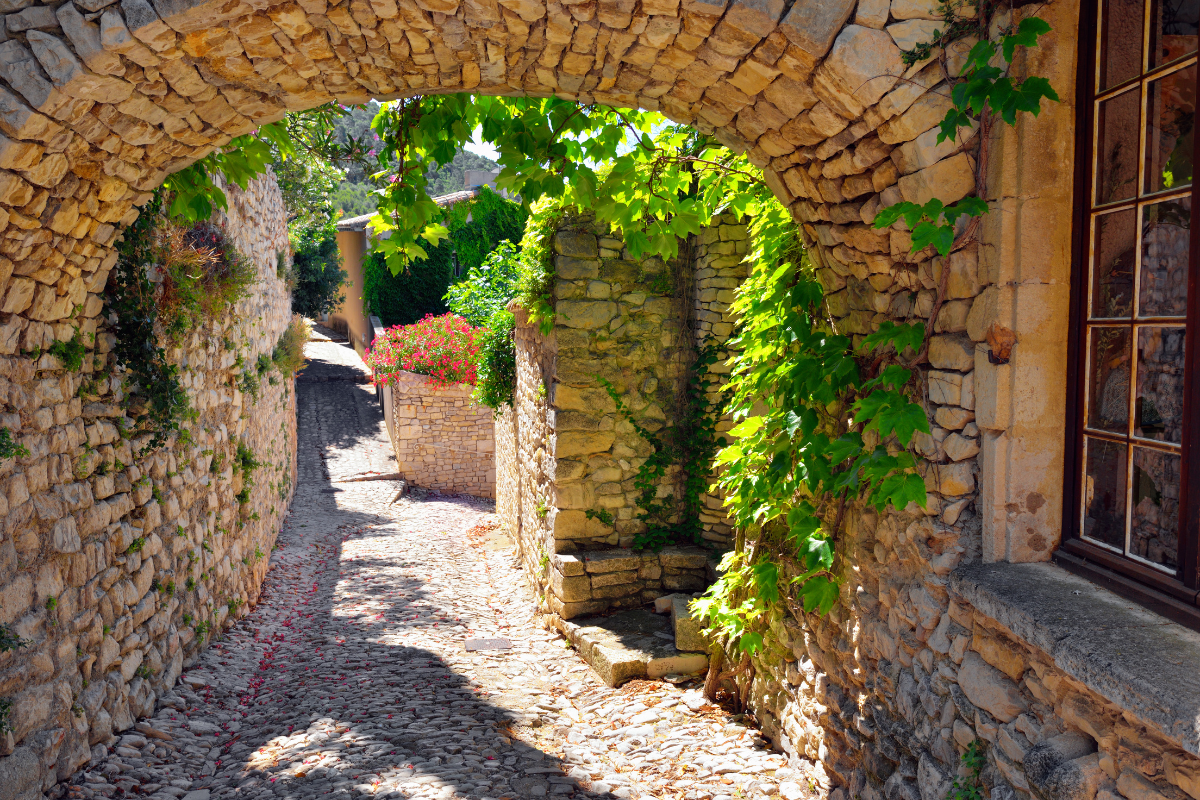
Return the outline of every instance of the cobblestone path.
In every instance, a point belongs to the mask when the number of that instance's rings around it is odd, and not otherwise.
[[[750,730],[705,703],[697,689],[640,681],[612,691],[556,635],[545,631],[533,613],[535,600],[485,501],[415,492],[393,504],[399,485],[389,480],[345,482],[345,478],[393,472],[383,421],[354,350],[333,341],[309,343],[310,364],[298,381],[299,473],[296,496],[257,607],[209,647],[148,719],[107,748],[98,745],[92,765],[74,778],[68,792],[72,797],[237,798],[535,798],[556,796],[733,800],[778,792],[791,800],[805,794],[795,773]],[[510,650],[466,653],[466,638],[509,638]]]

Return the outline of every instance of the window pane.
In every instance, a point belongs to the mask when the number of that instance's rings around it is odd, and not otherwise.
[[[1124,551],[1126,519],[1126,444],[1114,443],[1086,436],[1084,492],[1083,536]]]
[[[1096,203],[1100,204],[1132,198],[1137,191],[1140,117],[1140,95],[1138,89],[1133,89],[1099,104],[1097,132],[1096,179]]]
[[[1103,25],[1101,40],[1100,71],[1100,90],[1107,89],[1142,74],[1143,10],[1142,0],[1105,0],[1101,4]]]
[[[1138,353],[1135,434],[1141,437],[1179,444],[1182,440],[1184,355],[1184,327],[1141,327],[1138,331]]]
[[[1094,223],[1095,227],[1092,278],[1092,306],[1091,317],[1096,318],[1127,318],[1132,314],[1133,282],[1136,248],[1136,209],[1130,208],[1124,210],[1097,216]]]
[[[1087,423],[1090,428],[1118,433],[1124,435],[1128,434],[1130,362],[1130,329],[1125,327],[1093,327],[1090,331],[1089,353],[1088,392],[1089,405]]]
[[[1193,134],[1196,82],[1196,66],[1179,70],[1149,84],[1147,105],[1146,176],[1146,193],[1189,185],[1192,179],[1193,159]]]
[[[1179,485],[1181,460],[1179,455],[1135,446],[1133,457],[1133,505],[1130,553],[1162,566],[1174,569],[1177,565],[1178,541]]]
[[[1190,240],[1190,197],[1149,204],[1143,210],[1142,270],[1139,292],[1139,316],[1185,316],[1187,306],[1187,283]]]
[[[1200,16],[1200,0],[1152,0],[1151,39],[1151,68],[1172,62],[1183,56],[1197,51],[1197,21]]]

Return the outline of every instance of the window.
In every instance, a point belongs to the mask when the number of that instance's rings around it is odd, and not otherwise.
[[[1193,337],[1200,320],[1200,289],[1195,282],[1200,259],[1197,245],[1193,177],[1199,0],[1085,0],[1081,40],[1075,286],[1073,354],[1076,402],[1068,468],[1072,473],[1065,509],[1066,523],[1063,550],[1148,586],[1187,605],[1197,606],[1197,517],[1200,511],[1200,409],[1200,394],[1188,390],[1200,380]]]

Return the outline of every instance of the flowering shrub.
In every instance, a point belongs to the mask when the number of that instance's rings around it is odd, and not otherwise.
[[[366,363],[373,370],[377,383],[386,384],[399,372],[406,371],[429,376],[436,387],[444,387],[460,383],[474,384],[476,380],[476,364],[478,359],[481,330],[470,325],[463,318],[453,314],[446,314],[441,316],[428,315],[419,322],[410,325],[390,327],[374,343],[366,357]]]

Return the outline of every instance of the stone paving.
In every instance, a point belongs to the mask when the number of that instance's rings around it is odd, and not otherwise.
[[[354,350],[328,340],[309,343],[310,364],[298,381],[299,482],[293,507],[279,538],[259,605],[189,665],[173,692],[161,699],[155,715],[107,746],[96,745],[91,765],[71,780],[70,797],[237,798],[534,798],[564,795],[730,800],[778,793],[791,800],[810,794],[799,775],[751,729],[705,701],[695,683],[633,682],[615,691],[603,685],[559,636],[545,630],[534,613],[535,603],[508,540],[497,530],[491,503],[413,490],[396,500],[400,485],[392,480],[339,481],[395,471],[381,416]],[[467,638],[508,638],[512,649],[466,652]]]

